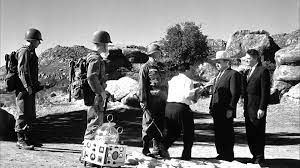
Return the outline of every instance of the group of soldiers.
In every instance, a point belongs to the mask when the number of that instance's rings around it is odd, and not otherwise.
[[[190,161],[194,135],[194,127],[193,114],[189,106],[194,102],[194,94],[207,87],[194,87],[195,82],[191,79],[192,75],[190,64],[186,63],[181,63],[176,66],[179,73],[175,76],[167,83],[163,80],[160,67],[157,60],[162,56],[162,52],[158,44],[150,44],[147,49],[147,53],[149,57],[148,61],[140,68],[139,77],[139,96],[140,105],[143,110],[142,129],[142,133],[143,147],[142,152],[145,156],[169,158],[168,149],[180,135],[183,129],[183,134],[184,148],[182,154],[181,159]],[[250,150],[253,155],[251,162],[256,163],[263,162],[264,156],[266,116],[270,86],[270,78],[268,70],[261,66],[259,51],[251,49],[246,52],[245,60],[251,69],[243,74],[231,69],[231,60],[224,50],[217,52],[215,61],[219,74],[214,80],[212,88],[212,94],[209,111],[213,118],[215,135],[215,146],[219,155],[215,158],[230,161],[234,160],[234,153],[233,151],[234,141],[233,118],[235,117],[237,101],[242,98],[244,105],[244,110],[247,138]],[[35,100],[36,89],[39,84],[38,79],[38,58],[35,51],[43,39],[39,30],[31,28],[25,34],[26,45],[21,48],[17,51],[18,65],[18,74],[23,86],[16,89],[16,101],[17,107],[15,131],[17,134],[17,147],[21,149],[32,149],[43,145],[33,140],[30,127],[36,117]],[[93,35],[92,42],[94,45],[93,51],[87,55],[86,79],[91,91],[89,95],[89,101],[87,113],[87,127],[84,135],[84,139],[93,139],[96,128],[103,123],[104,111],[104,102],[107,96],[106,87],[105,60],[109,54],[108,45],[111,41],[109,33],[105,31],[96,31]],[[151,140],[153,143],[153,152],[149,150]]]

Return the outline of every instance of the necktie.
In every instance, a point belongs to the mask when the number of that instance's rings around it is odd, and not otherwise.
[[[247,81],[248,81],[253,71],[253,69],[252,67],[249,71],[249,72],[247,76]]]
[[[218,77],[217,75],[215,83],[217,83],[222,75],[224,71],[220,72],[219,71]]]
[[[223,72],[219,72],[219,73],[216,78],[214,84],[214,91],[215,91],[217,83],[222,75],[224,71]]]

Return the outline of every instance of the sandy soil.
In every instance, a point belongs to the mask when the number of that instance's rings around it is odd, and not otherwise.
[[[62,98],[52,103],[51,108],[47,107],[39,107],[38,120],[34,125],[35,137],[45,145],[32,151],[20,150],[16,148],[14,139],[6,141],[0,141],[0,168],[10,168],[14,167],[18,168],[49,167],[84,167],[78,160],[81,150],[82,137],[85,127],[85,108],[80,102],[76,102],[63,104],[61,102],[67,99]],[[121,136],[121,141],[128,146],[128,160],[124,167],[198,167],[260,167],[259,165],[249,164],[242,163],[251,157],[247,144],[245,135],[244,120],[241,107],[238,108],[237,118],[235,120],[235,125],[236,141],[234,150],[235,154],[235,161],[232,162],[220,161],[213,159],[217,154],[215,150],[214,143],[213,126],[211,116],[207,113],[209,99],[200,99],[198,103],[193,105],[195,126],[195,142],[193,148],[191,161],[182,161],[178,159],[180,157],[182,149],[182,141],[179,139],[169,150],[172,160],[160,160],[144,157],[140,154],[141,148],[140,130],[141,112],[138,110],[127,110],[123,108],[116,110],[112,109],[108,112],[114,114],[116,123],[124,128],[124,132]],[[262,167],[299,167],[300,163],[300,141],[299,118],[300,105],[289,102],[282,102],[281,104],[269,106],[267,121],[267,137],[265,153],[266,157],[266,162]],[[135,161],[136,165],[132,165]]]

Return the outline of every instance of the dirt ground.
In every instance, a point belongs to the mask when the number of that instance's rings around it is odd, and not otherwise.
[[[39,107],[38,119],[33,128],[35,137],[45,145],[40,148],[36,148],[32,151],[26,151],[17,149],[15,145],[15,139],[11,139],[6,141],[0,141],[0,168],[12,168],[57,167],[84,167],[78,160],[82,148],[81,144],[86,122],[86,113],[83,106],[77,103],[69,104],[53,103],[51,107]],[[247,164],[242,163],[251,157],[247,144],[245,133],[244,120],[241,107],[238,107],[237,117],[235,120],[235,145],[234,149],[235,155],[235,161],[231,162],[219,161],[213,159],[217,154],[214,145],[214,139],[212,118],[208,113],[208,108],[209,98],[199,100],[197,104],[193,105],[195,126],[195,140],[192,152],[192,161],[179,161],[182,149],[182,142],[180,138],[169,150],[172,160],[156,160],[144,157],[140,154],[141,148],[141,111],[124,109],[120,110],[109,110],[110,113],[114,114],[115,122],[124,128],[124,132],[119,139],[123,144],[128,146],[127,153],[129,158],[138,162],[138,165],[131,165],[128,163],[123,167],[217,167],[260,167],[259,165]],[[266,158],[266,163],[261,167],[300,167],[300,129],[299,119],[300,105],[296,103],[286,102],[280,104],[274,105],[270,105],[268,109],[267,124],[267,135],[265,152]]]

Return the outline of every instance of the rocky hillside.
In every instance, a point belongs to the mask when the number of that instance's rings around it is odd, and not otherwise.
[[[224,50],[225,50],[226,46],[226,41],[219,39],[207,39],[207,44],[209,48],[209,55],[213,55],[217,52],[215,51]]]

